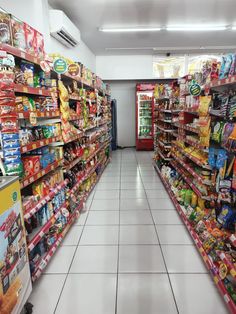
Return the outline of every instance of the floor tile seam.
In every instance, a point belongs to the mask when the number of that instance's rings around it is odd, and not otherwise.
[[[177,312],[178,314],[179,312],[179,311],[176,298],[174,292],[174,291],[170,277],[168,271],[167,265],[162,248],[162,244],[159,237],[158,232],[154,219],[148,197],[147,196],[146,189],[145,191],[146,195],[148,204],[149,205],[150,213],[150,214],[152,218],[156,234],[158,241],[160,245],[160,249],[164,263],[166,271],[168,278],[168,279],[172,293],[173,298]],[[141,179],[142,181],[142,176]],[[153,170],[154,172],[154,169]]]
[[[119,189],[119,220],[118,235],[118,248],[117,261],[117,265],[116,282],[116,288],[115,305],[115,314],[117,314],[118,310],[118,293],[119,279],[118,275],[119,273],[119,259],[120,251],[119,247],[120,237],[120,207],[121,189]],[[120,169],[119,184],[119,188],[121,187],[121,166]],[[121,154],[120,160],[122,163],[122,156]]]

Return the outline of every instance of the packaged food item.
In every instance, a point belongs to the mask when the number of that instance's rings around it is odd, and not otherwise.
[[[31,26],[25,23],[24,24],[25,37],[26,43],[26,49],[27,53],[33,55],[37,52],[36,51],[35,45],[36,47],[35,31]]]
[[[213,128],[211,136],[212,140],[213,140],[218,143],[222,142],[221,141],[222,132],[224,127],[225,122],[221,121],[220,122],[216,122],[216,123]]]
[[[34,64],[30,63],[31,62],[22,61],[21,66],[21,71],[23,72],[25,81],[28,86],[33,87],[34,87]]]
[[[11,45],[12,44],[11,35],[10,19],[10,15],[7,12],[0,8],[0,42],[2,43]]]
[[[17,175],[22,176],[23,170],[23,166],[21,160],[20,162],[8,163],[4,164],[5,170],[7,175]]]
[[[41,169],[40,158],[39,156],[24,156],[23,158],[22,156],[22,161],[24,168],[24,173],[26,177],[30,176],[36,173]]]
[[[44,51],[44,40],[43,35],[39,32],[35,30],[35,34],[36,48],[36,54],[38,58],[43,59],[44,57],[45,52]]]
[[[211,96],[201,96],[199,97],[200,101],[199,107],[198,111],[200,116],[207,116],[209,109],[209,108],[211,101]]]
[[[1,117],[0,120],[0,124],[1,132],[4,133],[17,133],[18,131],[18,124],[16,116],[10,116],[6,117]]]
[[[11,16],[11,22],[12,40],[13,46],[17,48],[18,49],[25,51],[26,49],[26,38],[25,34],[24,23],[12,15]]]

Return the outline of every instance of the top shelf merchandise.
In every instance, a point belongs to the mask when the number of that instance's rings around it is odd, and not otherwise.
[[[235,66],[235,54],[224,57],[218,74],[215,62],[207,64],[208,72],[204,71],[195,75],[189,75],[179,80],[180,88],[180,106],[181,110],[175,121],[175,125],[178,129],[175,140],[171,139],[171,156],[172,160],[168,163],[155,163],[156,168],[164,183],[176,207],[191,235],[230,311],[236,314],[236,290],[235,285],[236,263],[235,235],[236,217],[236,195],[235,174],[236,168],[235,149],[236,145],[235,100],[236,85],[234,84]]]
[[[0,156],[0,164],[1,174],[8,175],[18,175],[20,179],[25,225],[27,233],[29,257],[32,278],[34,282],[41,274],[77,216],[89,194],[99,179],[111,156],[110,145],[111,110],[110,87],[83,65],[55,54],[48,56],[44,52],[43,45],[34,47],[38,52],[14,40],[13,29],[9,26],[15,18],[4,12],[4,16],[8,24],[7,33],[0,45],[0,141],[1,145]],[[22,22],[18,21],[23,38],[28,39],[30,27]],[[65,64],[65,73],[61,75],[56,74],[57,62]],[[32,32],[36,37],[40,38],[36,31]]]

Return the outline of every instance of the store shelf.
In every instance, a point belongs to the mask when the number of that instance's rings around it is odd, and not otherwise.
[[[182,148],[177,145],[176,143],[172,142],[172,146],[173,144],[180,152],[191,160],[199,166],[205,169],[210,170],[211,170],[211,167],[209,165],[203,164],[203,162],[190,154],[185,152]]]
[[[157,150],[156,153],[160,155],[163,160],[167,161],[171,161],[172,159],[173,158],[166,157],[162,154],[160,150]]]
[[[27,177],[23,179],[22,179],[20,184],[21,188],[22,189],[31,184],[40,178],[59,167],[63,159],[56,161],[48,166],[44,169],[39,171],[39,172]]]
[[[199,115],[198,110],[197,112],[198,108],[192,107],[194,108],[184,108],[183,111],[194,115]]]
[[[76,211],[71,217],[67,224],[65,228],[59,236],[55,242],[51,247],[50,249],[41,260],[39,265],[35,271],[32,275],[32,281],[35,282],[41,275],[45,268],[48,264],[52,257],[55,253],[58,248],[68,232],[75,220],[77,215]]]
[[[60,207],[54,215],[48,220],[44,226],[41,226],[34,231],[32,235],[31,233],[29,236],[30,241],[29,239],[28,250],[31,251],[35,248],[35,247],[45,235],[49,230],[55,223],[58,218],[60,217],[62,209],[67,207],[68,206],[68,202],[66,200]]]
[[[158,144],[166,149],[171,149],[172,147],[169,142],[169,144],[167,144],[165,143],[160,140],[157,140],[157,144]]]
[[[19,84],[15,84],[14,89],[15,92],[17,93],[21,93],[33,95],[37,95],[49,97],[56,98],[58,97],[58,94],[56,92],[49,89],[43,88],[36,88]]]
[[[91,188],[89,192],[85,193],[80,202],[74,213],[72,215],[69,221],[64,229],[50,249],[45,255],[42,259],[39,265],[36,270],[32,276],[32,281],[35,282],[41,275],[45,268],[48,264],[62,242],[70,229],[83,206],[89,196],[99,180],[104,170],[109,162],[109,160],[108,160],[101,171],[95,183]]]
[[[198,144],[198,143],[190,139],[185,138],[181,137],[181,140],[190,145],[196,148],[205,152],[209,152],[209,148],[206,147]]]
[[[164,132],[169,133],[174,132],[174,130],[172,129],[165,129],[159,126],[156,126],[158,129]]]
[[[197,234],[189,222],[184,213],[174,194],[171,189],[170,185],[162,175],[159,169],[155,163],[154,167],[163,183],[176,209],[183,221],[191,236],[193,240],[194,241],[199,253],[201,256],[214,281],[216,286],[218,289],[228,308],[232,314],[236,314],[236,306],[228,292],[225,287],[221,279],[218,274],[218,271],[216,267],[212,262],[211,258],[208,256],[203,247],[198,235]]]
[[[185,181],[191,188],[199,198],[206,200],[211,200],[211,197],[203,195],[202,194],[197,188],[194,184],[193,182],[193,178],[191,178],[187,177],[184,171],[178,166],[176,162],[172,160],[171,163],[171,164],[177,171]]]
[[[60,144],[64,145],[80,139],[83,137],[84,137],[84,132],[82,132],[78,134],[72,136],[66,141],[61,142]]]
[[[25,153],[36,149],[39,148],[43,147],[56,142],[61,141],[61,136],[56,136],[51,138],[39,140],[28,144],[23,146],[21,146],[21,153]]]
[[[43,112],[37,111],[32,111],[18,112],[18,118],[21,119],[29,119],[31,114],[33,114],[38,118],[51,118],[60,117],[60,113],[59,110],[54,110],[56,111],[47,111]]]
[[[223,79],[215,80],[214,80],[210,83],[205,85],[204,88],[204,89],[208,88],[207,89],[211,88],[212,89],[219,87],[223,87],[227,85],[229,85],[236,84],[236,76],[231,76],[231,77]]]
[[[52,189],[51,190],[48,195],[40,200],[37,204],[37,205],[32,208],[26,212],[24,212],[24,219],[26,220],[30,218],[32,216],[37,212],[46,204],[51,200],[52,200],[55,195],[60,192],[60,190],[64,188],[67,185],[68,181],[69,180],[65,180],[56,187]]]
[[[198,128],[187,125],[182,124],[178,123],[176,123],[175,126],[182,129],[189,131],[193,133],[199,134],[200,133],[200,129]]]
[[[88,162],[98,154],[101,150],[106,148],[106,146],[108,146],[110,142],[106,142],[104,143],[94,152],[83,161],[87,163]]]
[[[172,153],[172,157],[186,170],[201,184],[208,185],[212,185],[212,182],[210,180],[206,180],[204,179],[191,168],[193,167],[191,167],[180,158],[176,156],[176,155]]]
[[[224,263],[227,267],[230,272],[231,276],[235,279],[236,279],[236,268],[233,263],[229,260],[225,253],[223,252],[218,251],[217,253],[220,258]]]
[[[157,118],[157,121],[160,121],[166,123],[172,123],[172,120],[161,119]]]
[[[76,165],[81,161],[84,159],[81,157],[79,157],[77,158],[67,165],[63,166],[63,168],[67,171],[68,171]]]
[[[2,44],[1,42],[0,46],[0,50],[6,51],[8,53],[13,55],[17,57],[33,63],[39,65],[42,60],[34,56],[16,48],[7,44]]]

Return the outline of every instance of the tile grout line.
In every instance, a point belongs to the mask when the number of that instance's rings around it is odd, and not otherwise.
[[[89,213],[88,214],[86,218],[83,226],[82,227],[82,231],[79,237],[79,239],[75,249],[74,253],[72,257],[71,262],[69,266],[68,271],[66,275],[66,277],[65,279],[60,293],[58,299],[53,313],[55,314],[57,310],[62,294],[66,283],[69,275],[70,274],[70,270],[76,254],[78,249],[79,245],[84,229],[85,228]],[[92,201],[89,207],[88,212],[89,212],[91,206],[94,199],[95,191],[92,198]]]
[[[160,249],[164,263],[170,286],[172,293],[173,298],[177,312],[179,314],[179,311],[176,299],[172,285],[171,281],[166,262],[162,248],[162,246],[159,237],[157,228],[155,222],[152,212],[149,202],[149,200],[147,196],[146,189],[145,190],[146,197],[149,207],[150,215],[151,215],[157,238],[159,243]],[[142,176],[140,174],[141,180],[143,183],[142,178]]]
[[[120,211],[121,193],[121,165],[120,167],[120,173],[119,188],[120,186],[119,193],[119,220],[118,237],[118,247],[117,264],[117,275],[116,280],[116,292],[115,309],[115,314],[119,313],[118,312],[118,296],[119,278],[119,263],[120,245]],[[122,165],[122,155],[121,153],[120,160],[120,161]]]

